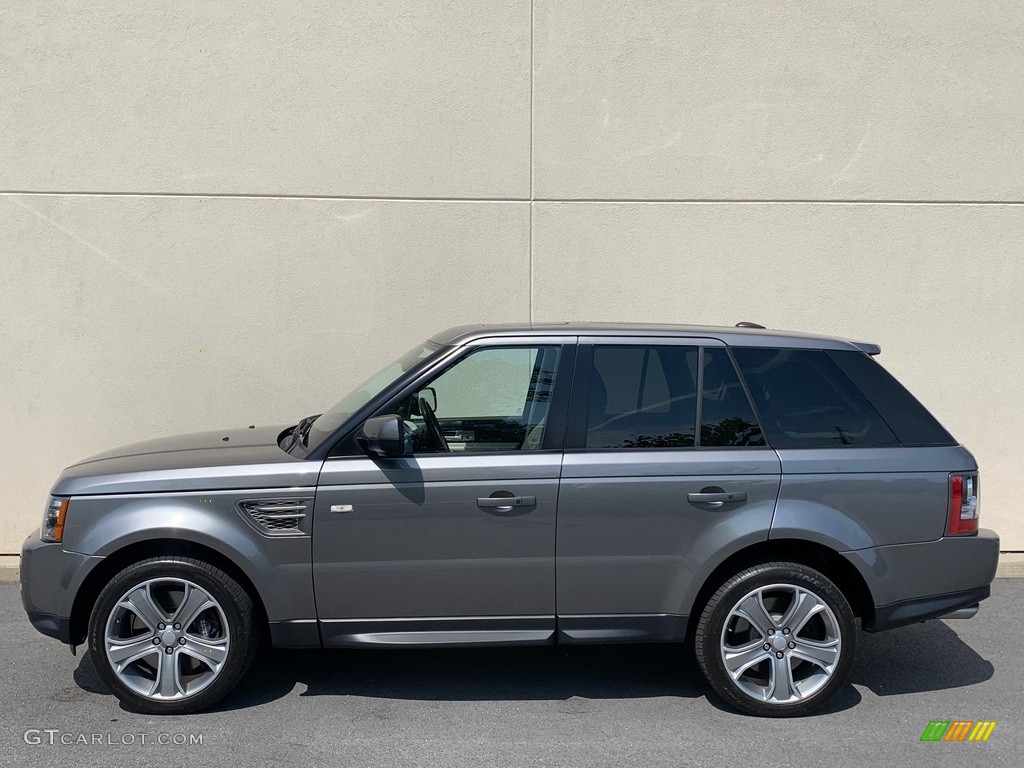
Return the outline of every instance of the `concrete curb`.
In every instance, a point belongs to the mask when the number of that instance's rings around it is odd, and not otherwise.
[[[1001,553],[996,575],[996,578],[1024,578],[1024,553]],[[10,582],[19,580],[18,557],[4,557],[0,562],[0,582]]]
[[[1008,553],[1000,553],[999,563],[996,574],[997,578],[1024,578],[1024,553],[1018,552]]]

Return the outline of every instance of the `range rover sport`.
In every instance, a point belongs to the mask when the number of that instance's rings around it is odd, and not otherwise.
[[[21,572],[23,604],[37,630],[74,647],[85,642],[100,675],[129,709],[157,714],[199,711],[224,697],[244,675],[263,636],[279,648],[458,646],[688,641],[712,689],[733,707],[758,716],[799,716],[819,708],[847,681],[859,629],[874,632],[936,617],[969,618],[988,595],[998,556],[998,536],[978,527],[979,470],[973,457],[875,359],[876,345],[755,328],[575,324],[461,327],[439,334],[387,366],[327,411],[289,426],[215,431],[148,441],[99,454],[66,469],[53,486],[41,527],[23,545]]]

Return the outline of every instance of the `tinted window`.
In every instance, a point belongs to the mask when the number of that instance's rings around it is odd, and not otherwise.
[[[669,448],[693,446],[696,420],[696,365],[698,348],[665,345],[643,346],[610,346],[596,345],[593,350],[586,448]]]
[[[829,351],[828,356],[857,386],[867,397],[903,445],[953,445],[957,442],[906,389],[878,363],[866,354],[854,351]]]
[[[824,351],[762,348],[735,348],[734,353],[772,444],[778,448],[863,447],[899,445],[896,437],[867,399]]]
[[[750,403],[727,351],[722,348],[704,348],[700,445],[721,447],[742,446],[764,446],[765,441]]]

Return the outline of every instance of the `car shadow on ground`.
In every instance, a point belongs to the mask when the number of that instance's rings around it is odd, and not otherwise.
[[[711,692],[693,658],[691,647],[681,644],[509,648],[303,651],[263,650],[238,688],[217,706],[214,711],[243,709],[273,702],[303,685],[302,696],[342,696],[430,701],[535,700],[560,701],[659,697],[706,698],[716,708],[732,711]],[[980,683],[992,677],[994,668],[941,621],[931,621],[877,635],[858,633],[858,650],[850,681],[882,696],[954,688]],[[87,653],[73,675],[80,689],[109,696],[110,691],[100,680]],[[820,713],[827,714],[855,707],[862,698],[853,685],[847,685]]]

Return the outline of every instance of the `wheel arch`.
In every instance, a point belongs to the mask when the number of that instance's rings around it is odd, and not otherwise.
[[[866,622],[873,616],[875,604],[870,588],[856,567],[836,550],[821,544],[802,539],[769,539],[743,548],[729,555],[708,574],[697,593],[690,610],[689,633],[691,640],[699,616],[711,595],[729,577],[742,569],[764,562],[782,560],[798,563],[818,570],[834,583],[847,599],[855,616]]]
[[[80,645],[86,640],[90,615],[101,591],[119,572],[133,563],[152,557],[179,556],[192,557],[208,563],[230,575],[246,592],[252,600],[257,616],[257,622],[265,635],[268,631],[268,619],[265,605],[259,591],[243,569],[225,555],[203,544],[187,540],[156,538],[129,544],[107,555],[90,572],[83,581],[75,596],[70,617],[69,634],[71,645]]]

